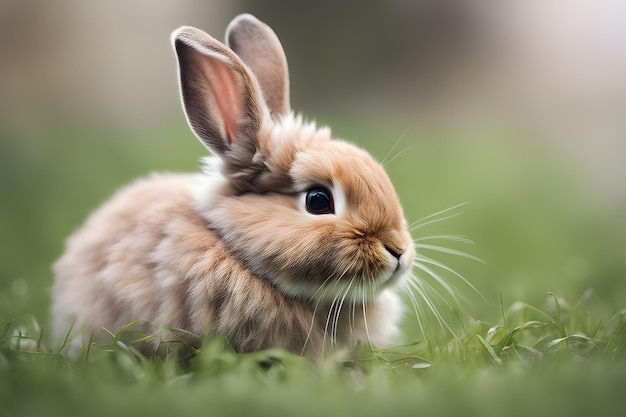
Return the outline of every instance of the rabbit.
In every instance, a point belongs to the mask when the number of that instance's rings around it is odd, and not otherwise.
[[[171,39],[177,56],[182,103],[191,130],[213,155],[206,157],[203,172],[195,174],[154,173],[119,190],[111,199],[90,215],[83,226],[67,239],[64,254],[53,264],[52,315],[54,337],[59,344],[71,340],[79,348],[89,340],[99,340],[133,322],[143,332],[157,336],[137,343],[145,355],[159,355],[165,341],[182,340],[195,344],[214,337],[224,338],[236,352],[251,352],[274,348],[285,349],[315,360],[332,351],[352,349],[359,343],[382,347],[396,344],[403,310],[398,284],[411,270],[416,251],[397,195],[385,170],[365,151],[344,141],[332,138],[329,128],[319,128],[291,112],[287,61],[281,43],[270,27],[248,13],[235,18],[226,29],[226,46],[199,29],[184,26],[174,31]]]

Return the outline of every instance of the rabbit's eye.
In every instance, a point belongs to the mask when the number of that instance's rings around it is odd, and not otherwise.
[[[317,215],[324,214],[334,214],[334,204],[331,191],[323,187],[316,187],[309,190],[306,195],[306,209],[309,213]]]

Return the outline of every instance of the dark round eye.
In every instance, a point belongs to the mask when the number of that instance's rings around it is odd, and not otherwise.
[[[306,197],[306,209],[309,213],[317,215],[324,214],[334,214],[334,205],[331,191],[323,187],[314,187],[307,192]]]

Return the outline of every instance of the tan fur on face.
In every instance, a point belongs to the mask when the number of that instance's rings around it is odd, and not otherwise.
[[[347,143],[331,139],[330,129],[319,129],[288,113],[287,80],[274,79],[286,76],[286,65],[269,72],[257,52],[261,50],[273,54],[273,62],[282,62],[282,49],[274,34],[248,14],[231,25],[233,42],[270,42],[262,48],[257,45],[238,46],[249,66],[231,50],[199,29],[184,27],[176,31],[173,39],[179,62],[183,101],[192,131],[215,154],[205,175],[154,175],[124,188],[88,218],[84,226],[68,239],[65,254],[53,265],[56,278],[53,289],[53,331],[60,343],[74,324],[73,336],[102,338],[102,327],[114,333],[129,323],[139,320],[138,328],[167,340],[180,338],[196,344],[203,338],[221,334],[241,353],[279,346],[315,359],[334,347],[352,347],[359,341],[381,346],[393,343],[402,309],[393,285],[409,271],[415,253],[395,191],[383,169],[364,151]],[[302,206],[308,189],[322,185],[333,192],[337,210],[335,214],[313,215]],[[158,342],[153,338],[141,346],[146,353],[159,353]],[[249,67],[258,68],[259,81]],[[263,33],[258,40],[250,33]]]

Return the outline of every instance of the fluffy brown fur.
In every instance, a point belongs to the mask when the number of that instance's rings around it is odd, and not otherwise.
[[[409,272],[415,251],[394,189],[384,170],[366,152],[342,141],[332,140],[328,129],[318,129],[291,115],[289,108],[287,66],[281,46],[271,29],[250,15],[241,15],[229,25],[228,38],[235,52],[198,29],[184,27],[175,32],[172,39],[179,58],[182,97],[189,123],[198,138],[213,152],[204,175],[153,175],[123,189],[89,217],[85,225],[68,240],[65,253],[54,266],[56,279],[53,290],[53,316],[55,337],[61,341],[73,325],[73,335],[99,335],[101,327],[115,332],[132,321],[141,320],[140,329],[168,340],[174,338],[224,336],[240,353],[280,346],[314,359],[336,347],[352,347],[359,341],[380,346],[394,342],[401,309],[394,285]],[[315,215],[303,208],[307,191],[322,185],[333,192],[336,213]],[[152,340],[142,347],[148,354],[159,350]]]

